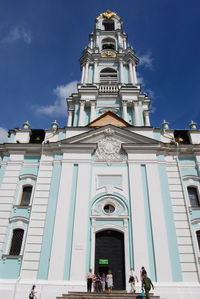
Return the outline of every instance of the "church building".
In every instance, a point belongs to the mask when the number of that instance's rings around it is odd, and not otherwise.
[[[84,50],[80,59],[81,81],[77,86],[77,92],[67,98],[68,116],[67,126],[61,128],[55,120],[49,129],[33,129],[27,120],[20,129],[10,129],[8,142],[0,145],[0,297],[4,299],[26,299],[32,285],[36,284],[38,299],[53,299],[69,291],[86,291],[86,275],[91,267],[94,273],[106,273],[111,269],[114,277],[114,290],[131,290],[128,282],[130,267],[134,268],[138,276],[143,265],[155,286],[154,293],[164,299],[196,299],[200,297],[200,133],[195,122],[191,121],[188,130],[171,129],[165,120],[159,129],[151,124],[149,115],[151,100],[148,95],[142,92],[137,80],[137,69],[138,59],[133,48],[127,41],[127,36],[122,27],[122,19],[115,13],[108,10],[95,19],[94,31],[89,36],[89,44]],[[141,281],[136,286],[137,291],[141,293]]]

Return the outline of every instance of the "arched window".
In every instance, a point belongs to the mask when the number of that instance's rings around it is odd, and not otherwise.
[[[9,255],[20,255],[22,243],[23,239],[24,231],[25,230],[21,229],[18,228],[13,230],[13,234],[11,244]]]
[[[189,187],[191,186],[187,187],[189,197],[190,201],[191,207],[200,207],[199,198],[198,194],[197,189],[196,187]]]
[[[23,206],[27,206],[31,203],[30,202],[32,191],[32,186],[24,186],[23,188],[21,200],[20,205]]]
[[[104,20],[103,22],[104,30],[107,31],[114,31],[115,30],[114,25],[114,21],[112,20]]]
[[[100,83],[117,83],[117,71],[111,68],[107,68],[103,69],[100,73]]]
[[[103,51],[105,49],[115,50],[116,46],[115,45],[115,40],[111,38],[106,38],[102,40],[102,47]]]
[[[198,231],[196,231],[197,241],[199,248],[199,252],[200,250],[200,230]]]

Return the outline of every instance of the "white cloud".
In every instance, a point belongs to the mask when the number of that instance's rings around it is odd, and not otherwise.
[[[31,31],[21,26],[18,26],[13,28],[9,31],[8,35],[1,40],[1,44],[12,44],[20,40],[24,41],[26,44],[30,44],[32,39]]]
[[[8,141],[8,133],[7,129],[0,127],[0,143],[4,143]]]
[[[152,54],[149,50],[146,54],[139,56],[139,66],[142,66],[151,70],[153,70],[153,66],[152,62],[153,62]]]
[[[56,87],[53,91],[53,92],[56,96],[57,97],[52,105],[42,106],[36,106],[35,105],[34,110],[35,108],[37,113],[46,115],[51,116],[66,116],[67,114],[67,109],[66,98],[70,96],[73,93],[77,91],[77,85],[78,81],[73,81],[65,85],[61,85]]]
[[[145,85],[144,77],[138,72],[137,73],[137,79],[138,83],[142,85],[143,88]]]

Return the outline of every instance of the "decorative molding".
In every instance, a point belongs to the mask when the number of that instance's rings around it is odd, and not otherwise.
[[[104,131],[104,133],[105,137],[103,139],[99,140],[96,152],[95,153],[94,157],[99,160],[105,160],[108,165],[111,165],[111,162],[116,160],[120,160],[124,158],[121,151],[121,142],[113,137],[111,136],[114,135],[115,131],[110,128],[109,128]]]

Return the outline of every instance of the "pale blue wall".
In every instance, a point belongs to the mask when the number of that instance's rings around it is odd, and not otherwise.
[[[129,107],[127,108],[128,122],[129,123],[133,125],[133,114],[132,109],[133,108]]]
[[[90,122],[90,107],[85,107],[85,125],[89,124]]]
[[[18,228],[17,221],[13,221],[13,222],[9,222],[9,223],[5,240],[3,247],[3,255],[0,261],[0,278],[15,279],[19,277],[20,273],[22,260],[18,257],[11,256],[4,258],[5,253],[6,255],[10,252],[6,252],[6,249],[8,245],[9,237],[11,233],[11,229],[13,230],[15,227]],[[24,230],[28,231],[27,230],[27,228],[28,224],[24,222],[23,223]],[[25,244],[26,240],[26,232],[24,232],[23,240],[24,238],[25,240],[23,243]],[[12,223],[12,227],[11,224]]]
[[[128,65],[125,65],[124,68],[124,83],[127,84],[129,83],[129,70]]]
[[[66,131],[60,131],[59,133],[58,140],[62,140],[66,138]]]
[[[19,277],[21,268],[21,261],[17,258],[8,258],[4,261],[5,260],[1,259],[0,264],[0,277],[3,279],[17,279]]]
[[[74,117],[73,126],[78,126],[79,114],[79,106],[77,105],[75,105]],[[77,104],[78,103],[79,105],[79,102],[75,103]]]

